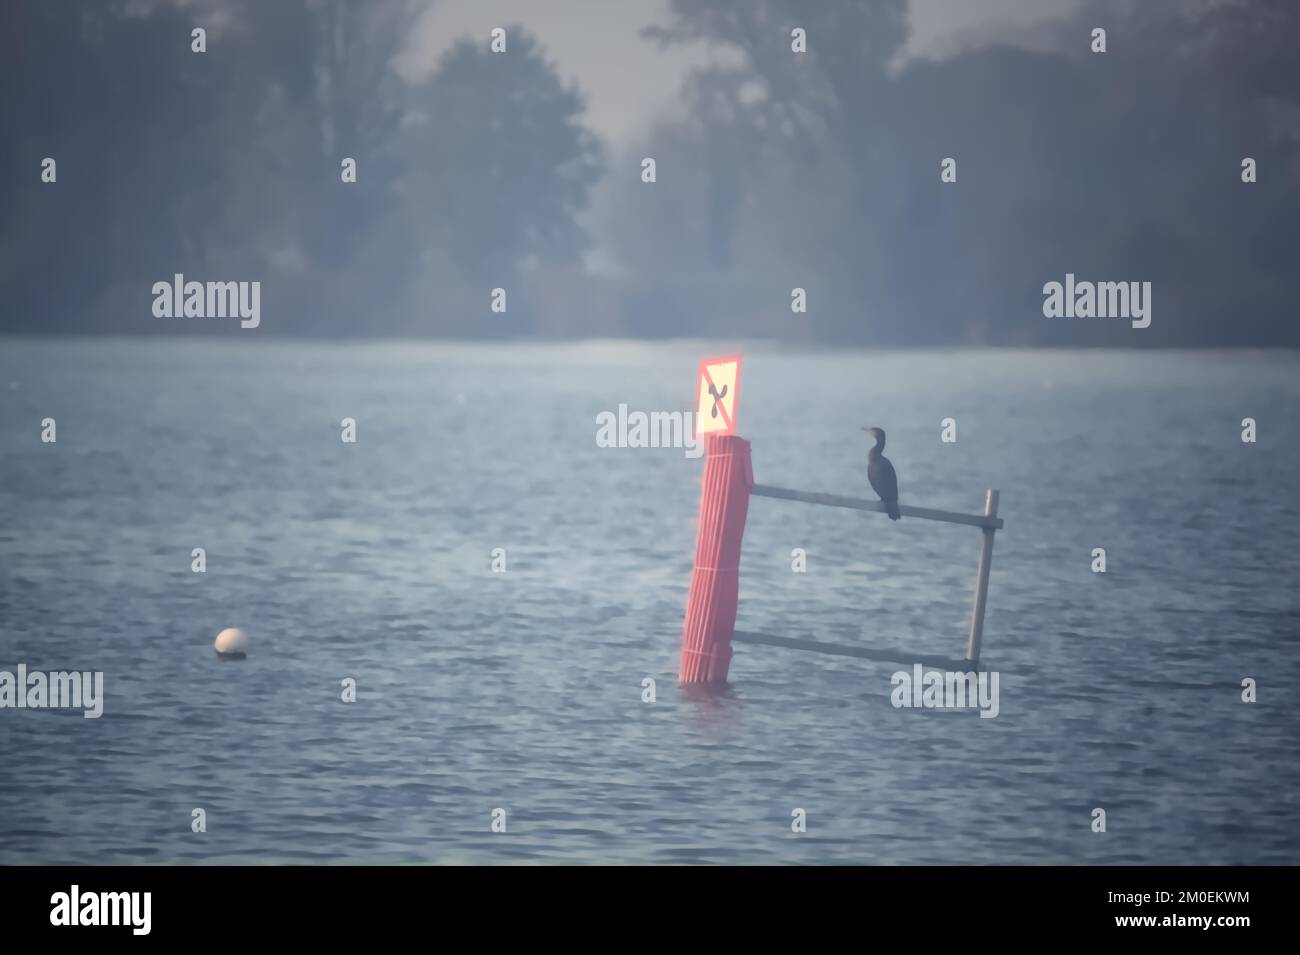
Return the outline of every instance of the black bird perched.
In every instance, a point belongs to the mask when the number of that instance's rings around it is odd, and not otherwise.
[[[886,506],[886,510],[891,520],[897,520],[901,517],[898,504],[898,493],[896,472],[891,462],[882,455],[886,439],[885,430],[875,427],[862,429],[874,439],[875,443],[869,453],[868,464],[868,481]]]

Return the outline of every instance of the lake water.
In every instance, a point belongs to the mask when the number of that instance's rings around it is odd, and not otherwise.
[[[904,503],[978,513],[987,487],[1002,492],[982,662],[1000,672],[1000,715],[893,707],[890,676],[920,655],[962,656],[980,536],[974,528],[754,498],[746,531],[738,629],[873,648],[896,664],[738,644],[727,693],[684,693],[675,679],[703,462],[675,450],[596,447],[600,411],[688,409],[701,356],[736,349],[697,343],[505,345],[289,343],[248,339],[55,341],[0,338],[0,670],[103,670],[106,700],[98,721],[69,710],[0,710],[0,862],[1300,863],[1300,642],[1300,356],[1293,352],[805,352],[758,345],[746,351],[739,419],[760,483],[867,497],[865,424],[885,427]],[[243,626],[253,642],[247,661],[219,662],[211,643],[226,626]],[[1258,443],[1241,442],[1242,418],[1258,420]],[[356,418],[357,444],[340,441],[342,418]],[[944,417],[957,419],[957,443],[939,441]],[[192,548],[206,548],[207,573],[191,573]],[[57,443],[40,442],[44,417],[57,419]],[[1107,549],[1107,573],[1090,571],[1094,547]],[[1242,679],[1257,680],[1258,703],[1242,703]],[[807,573],[791,572],[792,549],[806,549]],[[341,702],[343,679],[356,679],[358,702]],[[791,832],[793,809],[807,811],[807,833]],[[191,832],[192,809],[206,810],[207,832]],[[641,702],[644,678],[657,680],[657,702]],[[489,830],[495,808],[506,809],[506,833]],[[506,572],[492,572],[492,549],[505,549]],[[1106,810],[1106,833],[1090,830],[1096,807]]]

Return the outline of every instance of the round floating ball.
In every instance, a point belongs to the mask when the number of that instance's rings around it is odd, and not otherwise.
[[[225,659],[242,659],[246,657],[248,646],[248,640],[246,634],[238,628],[228,628],[223,630],[218,634],[214,646],[218,657]]]

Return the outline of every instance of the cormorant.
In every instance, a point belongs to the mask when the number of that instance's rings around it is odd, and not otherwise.
[[[869,453],[868,464],[868,481],[886,506],[887,513],[891,520],[897,520],[901,517],[898,505],[898,494],[896,473],[892,463],[882,455],[886,438],[884,430],[876,427],[862,429],[874,439],[875,443]]]

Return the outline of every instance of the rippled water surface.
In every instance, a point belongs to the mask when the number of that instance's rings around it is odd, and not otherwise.
[[[872,648],[879,662],[739,644],[727,693],[695,697],[674,683],[702,465],[678,450],[597,448],[598,412],[688,408],[703,344],[369,345],[275,343],[249,341],[0,341],[0,668],[103,670],[107,700],[99,721],[69,711],[0,709],[0,862],[464,862],[1191,863],[1300,862],[1300,651],[1300,359],[1293,353],[747,351],[739,416],[760,483],[868,497],[864,424],[885,427],[904,503],[978,512],[987,487],[1002,491],[983,658],[1000,673],[1000,715],[893,708],[889,676],[921,655],[962,655],[980,532],[963,527],[764,499],[752,500],[742,567],[739,629]],[[254,651],[240,664],[217,661],[211,642],[228,625],[247,629]],[[1258,444],[1240,442],[1245,416],[1258,419]],[[956,418],[958,442],[940,443],[940,420]],[[358,443],[340,442],[342,418],[357,419]],[[207,574],[190,572],[192,548],[207,549]],[[1258,681],[1258,704],[1240,702],[1244,677]],[[808,833],[791,833],[791,809],[807,810]],[[1107,549],[1107,574],[1089,571],[1094,547]],[[44,417],[57,419],[57,444],[40,443]],[[341,680],[356,679],[358,702],[341,703]],[[207,810],[207,833],[190,832],[193,808]],[[791,573],[792,549],[806,549],[807,573]],[[1107,810],[1107,833],[1090,831],[1093,808]],[[507,832],[489,831],[495,808],[507,810]],[[657,703],[642,703],[644,678],[657,680]],[[505,548],[507,572],[492,573],[491,551]]]

